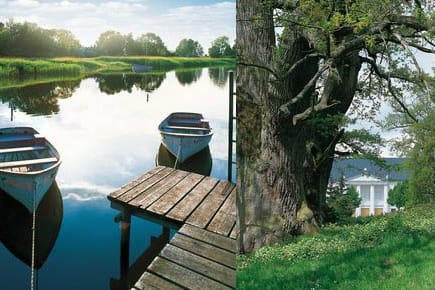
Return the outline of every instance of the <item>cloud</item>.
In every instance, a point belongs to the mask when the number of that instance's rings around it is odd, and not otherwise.
[[[101,33],[107,30],[114,30],[125,34],[132,33],[136,37],[147,32],[157,33],[171,50],[175,49],[180,40],[184,38],[191,38],[198,41],[207,49],[213,39],[225,35],[235,40],[235,2],[223,2],[191,6],[176,7],[157,13],[158,9],[159,1],[103,1],[99,2],[83,1],[55,1],[17,0],[15,1],[7,1],[0,11],[0,21],[6,21],[12,19],[20,22],[24,21],[33,22],[44,28],[63,28],[69,30],[81,41],[82,45],[88,46],[93,45]],[[5,1],[0,0],[0,4]]]

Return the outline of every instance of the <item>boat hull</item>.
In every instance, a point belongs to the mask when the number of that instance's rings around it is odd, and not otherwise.
[[[189,158],[202,150],[207,147],[212,137],[212,135],[193,136],[179,135],[161,132],[162,138],[162,143],[168,150],[172,154],[176,157],[178,162],[183,163]]]
[[[48,170],[34,174],[19,174],[19,173],[0,171],[0,188],[24,205],[32,213],[34,209],[34,204],[33,199],[35,198],[36,205],[36,210],[45,194],[54,182],[60,163],[59,163]]]

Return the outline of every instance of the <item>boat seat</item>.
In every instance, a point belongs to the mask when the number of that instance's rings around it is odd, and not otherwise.
[[[195,130],[200,131],[209,130],[209,128],[192,127],[176,126],[166,126],[163,128],[167,129],[182,130]]]
[[[25,160],[6,162],[1,162],[0,165],[0,169],[5,168],[18,167],[36,165],[51,163],[54,163],[58,161],[58,159],[54,157],[49,157],[51,158],[43,158],[37,159]]]
[[[26,147],[10,148],[0,149],[0,154],[9,153],[14,153],[32,151],[48,149],[47,148],[46,146],[29,146],[31,147]]]

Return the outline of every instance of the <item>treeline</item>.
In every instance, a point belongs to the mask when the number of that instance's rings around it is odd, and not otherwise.
[[[70,31],[62,29],[44,29],[33,23],[26,22],[22,23],[15,22],[11,20],[6,23],[0,23],[0,56],[17,57],[59,57],[64,56],[85,57],[108,56],[171,56],[194,57],[204,56],[204,50],[200,43],[192,39],[182,39],[174,51],[169,51],[160,37],[154,33],[146,33],[134,39],[131,33],[126,35],[115,31],[106,31],[101,34],[93,46],[89,47],[83,47],[75,36]],[[221,36],[213,41],[208,51],[209,57],[236,57],[236,52],[235,45],[231,46],[229,43],[229,38],[225,36]]]

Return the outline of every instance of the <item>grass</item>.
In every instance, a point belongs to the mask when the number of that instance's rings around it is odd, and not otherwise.
[[[393,214],[382,217],[355,220],[354,224],[340,226],[332,225],[322,228],[318,234],[291,239],[274,246],[262,248],[250,256],[238,256],[237,289],[435,289],[435,209],[430,206],[424,206]]]
[[[196,58],[176,57],[117,57],[101,56],[103,57],[87,58],[67,57],[50,59],[46,58],[0,58],[0,76],[5,77],[51,76],[82,76],[98,74],[120,73],[131,72],[131,65],[135,63],[152,66],[154,71],[166,71],[174,69],[198,67],[223,66],[235,66],[235,60],[226,58],[219,59],[215,59],[207,57]]]

